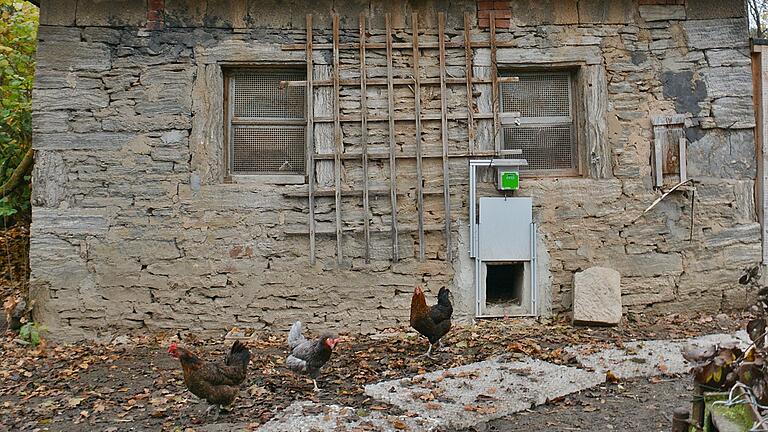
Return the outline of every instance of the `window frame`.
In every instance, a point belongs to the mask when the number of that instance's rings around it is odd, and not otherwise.
[[[287,70],[301,72],[306,76],[306,63],[292,61],[277,63],[242,63],[222,65],[223,91],[223,161],[224,183],[284,184],[307,184],[310,157],[307,142],[308,127],[307,96],[305,91],[303,106],[304,117],[300,119],[260,118],[253,120],[237,121],[244,125],[265,126],[302,126],[304,130],[304,173],[281,174],[277,173],[233,173],[233,169],[234,122],[234,104],[230,102],[235,93],[233,74],[244,71],[274,71]]]
[[[572,161],[576,164],[574,168],[536,169],[526,169],[521,172],[524,176],[535,178],[570,177],[584,177],[584,165],[582,159],[582,146],[584,142],[584,94],[582,88],[584,78],[581,65],[557,65],[537,64],[533,65],[515,64],[505,64],[498,67],[498,77],[506,77],[524,73],[567,73],[569,80],[571,116]],[[504,127],[515,126],[519,120],[521,125],[532,125],[553,126],[564,122],[543,122],[527,121],[523,118],[506,111],[502,111],[502,83],[498,82],[499,106],[499,119],[502,149],[506,149],[504,138]],[[532,119],[542,119],[536,117],[528,117]]]

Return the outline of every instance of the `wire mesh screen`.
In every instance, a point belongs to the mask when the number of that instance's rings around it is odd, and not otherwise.
[[[305,169],[305,130],[303,126],[234,126],[233,131],[232,168],[233,173],[240,174],[303,174]]]
[[[529,165],[524,169],[531,170],[576,169],[572,135],[572,125],[560,126],[520,127],[505,127],[503,131],[505,149],[522,149],[522,155],[515,155],[514,158],[525,158]]]
[[[233,72],[231,76],[234,82],[233,112],[235,117],[244,118],[278,118],[303,119],[305,114],[305,88],[300,86],[287,86],[280,89],[280,81],[299,81],[305,79],[306,73],[302,70],[294,69],[271,70],[245,70]]]
[[[501,102],[503,112],[519,112],[521,117],[571,117],[571,105],[570,74],[566,72],[528,72],[524,73],[512,72],[504,72],[503,75],[516,76],[520,79],[516,82],[501,83]]]

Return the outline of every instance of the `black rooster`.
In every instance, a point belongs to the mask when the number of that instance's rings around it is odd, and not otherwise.
[[[447,288],[443,287],[439,290],[437,304],[431,307],[427,307],[425,296],[421,287],[417,286],[412,297],[410,316],[410,325],[421,334],[429,339],[430,345],[425,355],[429,357],[431,353],[432,345],[439,342],[442,349],[442,343],[441,338],[448,333],[451,327],[451,319],[453,308],[450,299],[450,292]]]

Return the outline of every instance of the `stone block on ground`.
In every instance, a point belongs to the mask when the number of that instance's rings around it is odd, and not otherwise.
[[[581,272],[577,272],[574,276],[573,323],[588,325],[615,325],[620,323],[622,314],[620,275],[616,270],[603,267],[593,267]]]

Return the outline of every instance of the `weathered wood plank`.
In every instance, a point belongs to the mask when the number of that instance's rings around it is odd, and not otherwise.
[[[679,157],[679,167],[680,181],[682,182],[687,180],[687,139],[683,133],[679,138],[679,147],[678,151]]]
[[[496,30],[495,21],[495,15],[494,11],[490,11],[490,37],[491,75],[491,92],[492,102],[493,124],[492,133],[493,131],[494,149],[498,152],[501,148],[501,130],[499,118],[499,98],[498,75],[497,61],[496,57],[497,51]]]
[[[304,44],[282,44],[280,50],[287,51],[300,51],[305,49]],[[515,41],[498,41],[496,47],[507,48],[518,48],[519,44]],[[386,49],[386,43],[366,42],[366,49],[377,50]],[[359,43],[355,42],[339,44],[340,49],[345,50],[354,50],[359,49]],[[486,41],[474,41],[470,44],[472,48],[489,48],[490,44]],[[333,50],[333,45],[329,43],[320,43],[315,45],[314,50]],[[423,49],[438,49],[439,44],[432,42],[422,42],[419,46]],[[446,42],[445,48],[464,48],[464,42]],[[393,49],[406,49],[410,48],[410,44],[406,42],[392,43]]]
[[[448,149],[448,130],[447,107],[447,100],[445,79],[446,75],[445,29],[445,14],[441,11],[438,15],[439,55],[439,63],[441,86],[440,85],[441,113],[442,118],[441,125],[442,151],[444,200],[445,220],[446,258],[448,262],[452,262],[451,225],[450,184]]]
[[[473,68],[472,64],[473,58],[473,53],[471,45],[471,17],[469,12],[465,12],[464,17],[464,29],[465,51],[466,67],[467,117],[468,139],[468,153],[473,154],[475,150],[475,142],[473,98]]]
[[[334,169],[335,199],[335,212],[337,255],[337,264],[343,264],[341,213],[341,155],[343,152],[343,147],[340,122],[340,100],[339,69],[340,65],[339,54],[339,18],[338,14],[333,14],[332,19],[333,45],[334,43],[333,56],[333,63],[334,97],[334,150],[335,148]]]
[[[316,232],[315,209],[315,168],[314,127],[314,104],[313,97],[314,93],[313,82],[313,76],[314,68],[312,55],[313,51],[312,46],[313,41],[312,14],[306,15],[306,28],[307,34],[306,51],[307,55],[306,57],[307,73],[306,80],[307,84],[306,88],[307,118],[306,137],[308,184],[309,228],[309,234],[310,264],[314,265],[316,262]]]
[[[366,263],[370,263],[370,236],[369,193],[368,157],[367,150],[368,134],[367,115],[367,89],[366,56],[365,41],[366,37],[365,14],[361,12],[359,20],[360,50],[360,76],[361,102],[361,159],[363,175],[363,189],[362,193],[364,224],[364,259]]]
[[[368,78],[367,86],[387,86],[390,82],[384,78]],[[398,86],[409,86],[413,84],[413,80],[409,78],[393,78],[392,84]],[[465,85],[467,78],[454,78],[448,77],[445,84],[454,85]],[[440,85],[439,78],[422,78],[421,85]],[[315,87],[333,87],[333,80],[315,80]],[[340,79],[340,85],[345,86],[357,86],[359,81],[355,79]],[[288,86],[305,86],[304,81],[299,80],[295,81],[281,81],[281,84]],[[490,84],[492,80],[473,77],[472,84]],[[421,45],[420,49],[425,49]],[[502,77],[501,80],[507,77]]]
[[[653,128],[654,132],[654,187],[660,187],[663,185],[663,144],[665,128],[662,126],[656,126]]]
[[[490,157],[508,155],[520,155],[520,149],[511,149],[498,152],[492,150],[482,151],[477,151],[473,154],[479,157]],[[368,160],[375,160],[390,159],[390,152],[368,152]],[[359,152],[347,152],[342,155],[342,160],[349,161],[360,160],[363,155]],[[335,157],[335,153],[316,153],[315,160],[331,160]],[[422,152],[422,159],[443,159],[443,153],[430,153]],[[472,156],[467,152],[462,152],[458,153],[448,153],[447,158],[466,158]],[[397,153],[395,159],[415,159],[415,154],[403,153]]]
[[[396,183],[395,132],[394,109],[394,90],[392,82],[393,77],[392,34],[391,16],[388,12],[385,16],[387,72],[388,86],[387,96],[388,100],[389,128],[388,132],[390,151],[389,159],[390,175],[391,226],[392,246],[392,253],[393,261],[397,262],[399,258],[398,230],[397,223],[397,188]]]
[[[318,157],[317,153],[328,154],[334,154],[333,129],[333,91],[332,87],[320,87],[314,86],[314,94],[313,98],[314,108],[314,117],[313,122],[315,127],[314,134],[314,143],[316,151],[315,158],[315,177],[317,185],[326,186],[331,186],[334,180],[332,159],[328,160],[325,158]],[[319,65],[315,62],[314,67],[314,78],[329,79],[332,77],[331,65]],[[331,121],[318,121],[318,118],[326,118]]]
[[[590,121],[586,122],[585,127],[586,142],[588,143],[586,157],[579,157],[580,161],[588,163],[587,170],[591,178],[601,179],[610,177],[612,173],[611,160],[611,152],[608,139],[606,114],[608,110],[607,79],[605,69],[601,66],[587,66],[586,71],[586,78],[589,84],[584,87],[586,93],[581,103],[585,115]],[[579,156],[579,149],[576,145],[575,152]]]
[[[393,116],[368,116],[368,122],[389,122],[390,118],[397,122],[415,122],[415,115],[397,114]],[[442,121],[442,115],[438,113],[422,113],[421,117],[421,121]],[[314,123],[331,123],[336,120],[331,116],[315,116]],[[355,115],[344,115],[339,118],[342,123],[356,122],[360,121],[359,117]],[[468,114],[464,113],[451,113],[447,115],[449,120],[466,120]],[[475,119],[492,119],[492,113],[474,113]],[[247,124],[247,121],[242,122]]]
[[[425,258],[424,210],[423,186],[422,163],[422,150],[421,102],[420,73],[420,55],[418,29],[418,13],[412,13],[413,60],[414,94],[415,117],[415,124],[416,130],[415,134],[416,150],[417,190],[418,235],[419,239],[419,260],[424,262]]]

